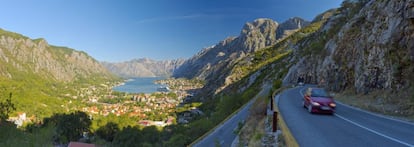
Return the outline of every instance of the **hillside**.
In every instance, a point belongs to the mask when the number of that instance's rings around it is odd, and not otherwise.
[[[206,97],[210,96],[213,94],[217,93],[227,85],[232,84],[232,81],[226,80],[235,64],[240,60],[249,60],[248,56],[264,48],[272,46],[285,37],[299,29],[309,24],[309,22],[296,17],[288,20],[284,23],[280,24],[270,19],[261,18],[254,21],[246,23],[243,27],[239,36],[237,37],[229,37],[215,45],[201,50],[200,52],[184,62],[173,74],[174,77],[196,78],[206,81],[206,85],[202,91]]]
[[[90,86],[97,86],[101,84],[111,84],[108,82],[112,82],[117,79],[110,73],[97,61],[85,53],[68,48],[49,45],[45,39],[37,39],[33,40],[22,35],[0,29],[0,92],[2,100],[6,98],[9,93],[13,93],[13,101],[17,108],[16,112],[26,112],[28,116],[32,116],[41,117],[50,115],[53,113],[65,110],[60,106],[68,101],[67,97],[78,96],[80,88],[86,88]]]
[[[140,77],[167,77],[171,76],[174,71],[180,66],[184,63],[184,59],[169,60],[157,61],[151,59],[145,58],[141,58],[143,59],[138,59],[122,62],[114,63],[106,62],[102,62],[103,66],[105,67],[111,72],[117,75],[125,78]]]

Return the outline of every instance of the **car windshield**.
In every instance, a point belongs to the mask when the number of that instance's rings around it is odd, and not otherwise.
[[[329,97],[329,96],[325,90],[321,89],[312,89],[311,92],[311,96],[314,97]]]

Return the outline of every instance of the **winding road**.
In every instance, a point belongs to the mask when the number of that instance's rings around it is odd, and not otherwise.
[[[303,147],[309,146],[310,147],[355,147],[359,146],[364,147],[370,146],[377,147],[405,147],[407,146],[414,147],[414,124],[386,117],[381,115],[375,114],[351,107],[338,102],[337,103],[336,113],[332,115],[312,114],[308,113],[302,105],[303,91],[306,87],[298,87],[286,90],[279,95],[275,97],[279,108],[280,113],[285,121],[289,129],[300,146]]]

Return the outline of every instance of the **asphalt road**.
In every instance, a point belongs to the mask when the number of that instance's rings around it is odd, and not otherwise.
[[[414,124],[394,119],[364,111],[339,103],[338,102],[335,115],[311,114],[302,106],[302,90],[306,87],[297,87],[285,91],[276,97],[278,104],[279,110],[287,125],[300,146],[303,147],[343,147],[359,147],[357,146],[366,147],[370,146],[375,147],[390,147],[409,146],[414,147]]]
[[[254,98],[237,113],[234,115],[229,119],[218,127],[211,133],[201,140],[195,144],[193,145],[196,147],[212,147],[216,146],[229,147],[237,136],[234,132],[234,131],[238,126],[239,122],[241,122],[245,121],[249,113],[249,110],[252,104],[258,96],[265,94],[268,94],[270,87],[269,85],[265,85],[259,94]]]

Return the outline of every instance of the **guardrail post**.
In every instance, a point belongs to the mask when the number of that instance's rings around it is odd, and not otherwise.
[[[274,100],[272,94],[270,97],[270,107],[271,111],[274,111],[274,101],[273,103]]]
[[[272,131],[275,132],[277,131],[277,123],[278,117],[277,119],[278,115],[278,113],[279,112],[275,111],[273,113],[273,124]]]

